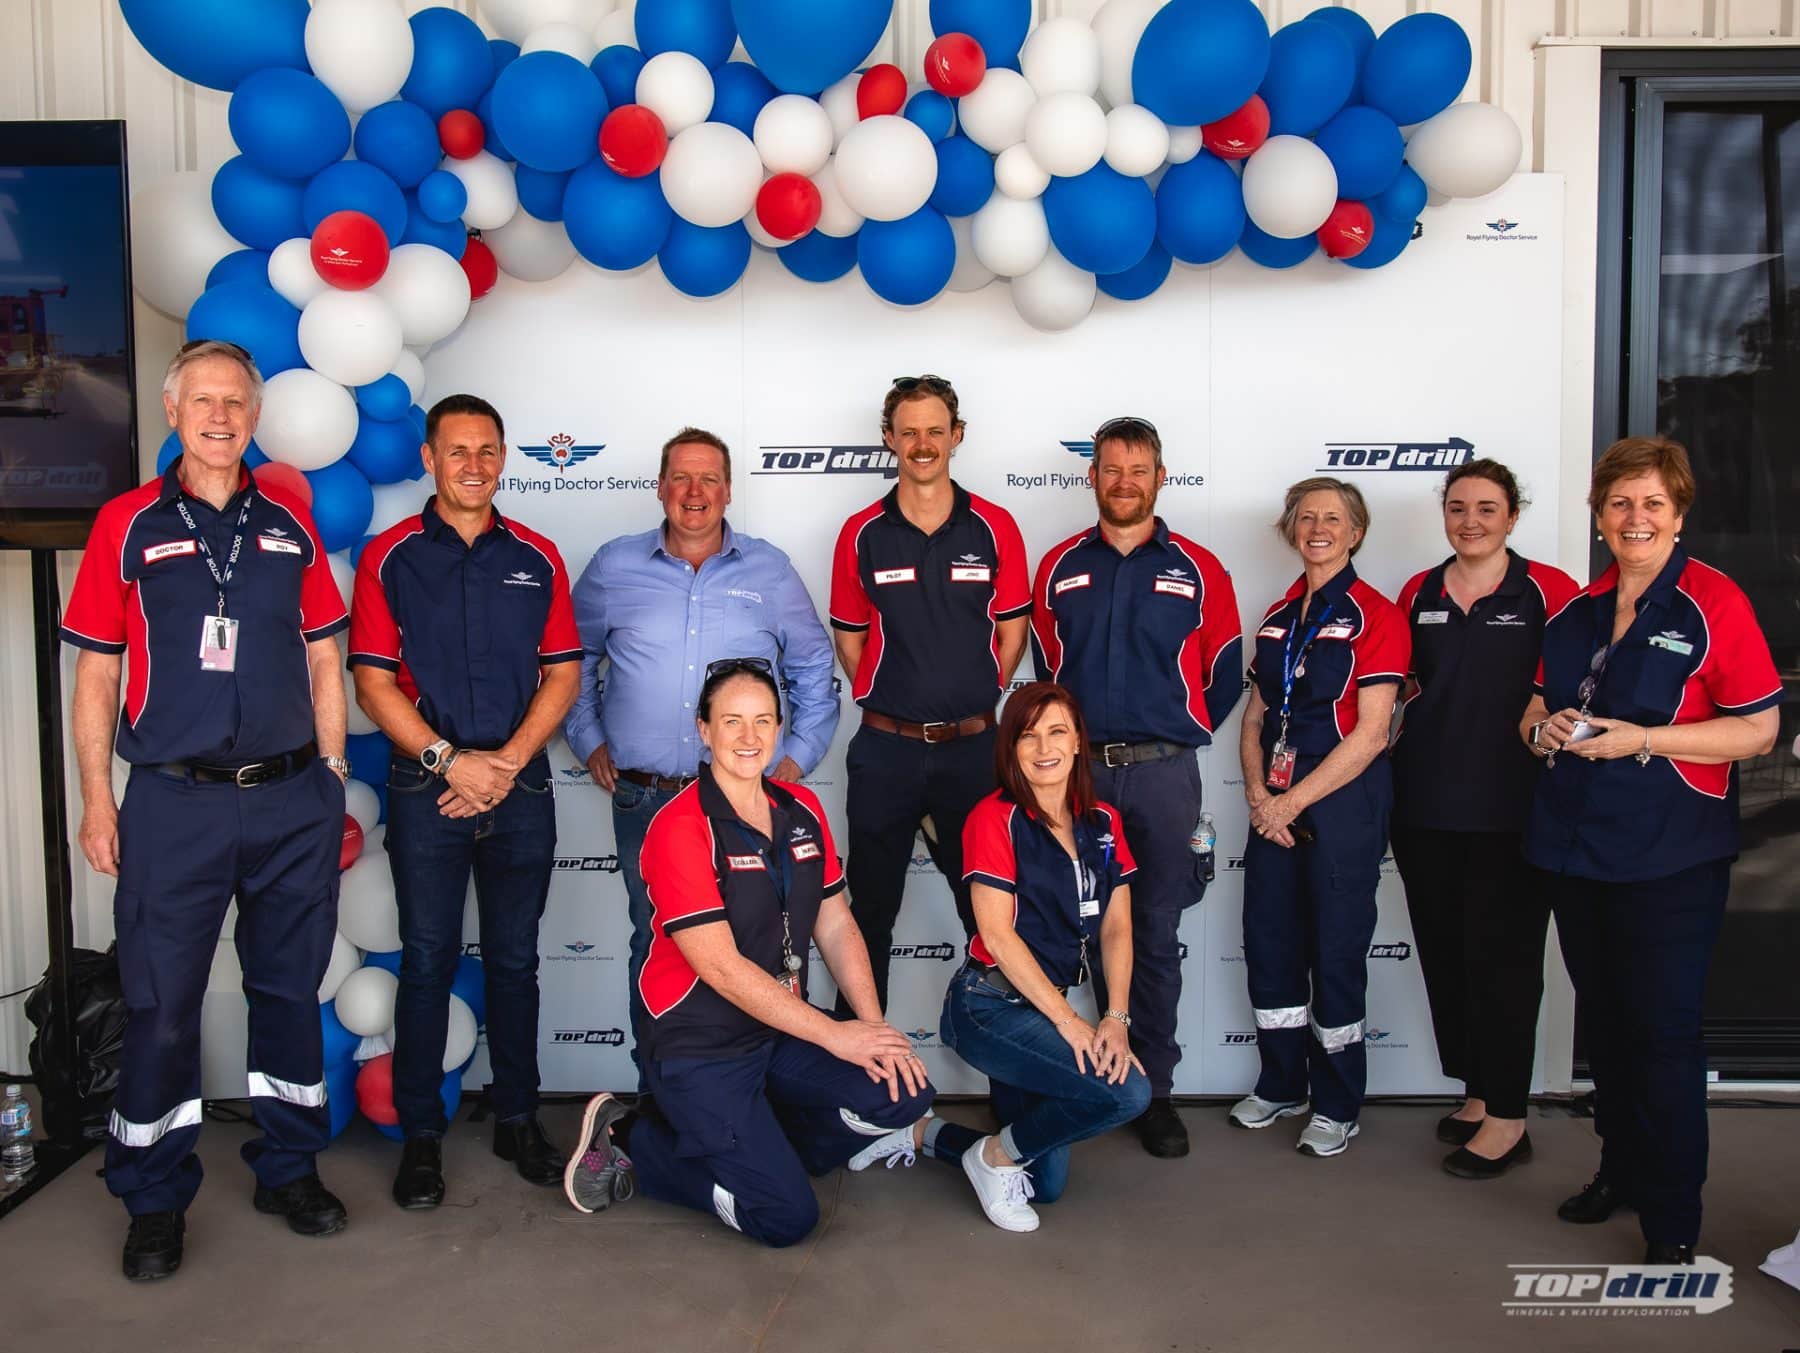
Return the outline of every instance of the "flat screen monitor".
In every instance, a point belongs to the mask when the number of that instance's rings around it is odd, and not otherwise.
[[[137,467],[125,125],[122,121],[0,122],[0,548],[82,548],[100,505],[137,483]]]

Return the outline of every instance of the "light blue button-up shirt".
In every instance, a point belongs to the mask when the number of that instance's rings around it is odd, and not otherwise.
[[[761,657],[773,663],[782,683],[786,702],[783,736],[770,765],[789,755],[809,774],[827,752],[840,714],[833,683],[833,649],[804,585],[783,551],[764,540],[736,533],[725,523],[721,550],[697,569],[664,549],[663,527],[611,540],[597,550],[573,589],[574,611],[584,650],[580,692],[564,726],[568,745],[584,763],[604,743],[616,767],[672,776],[696,774],[703,748],[695,727],[697,701],[708,663],[730,657]]]

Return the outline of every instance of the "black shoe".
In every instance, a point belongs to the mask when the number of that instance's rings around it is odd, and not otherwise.
[[[1475,1136],[1481,1125],[1482,1120],[1466,1120],[1457,1118],[1452,1114],[1439,1119],[1436,1126],[1436,1137],[1439,1142],[1459,1147],[1465,1145]]]
[[[404,1143],[402,1157],[392,1187],[392,1195],[396,1203],[404,1209],[426,1209],[438,1206],[444,1198],[445,1188],[441,1155],[441,1142],[437,1137],[425,1135],[409,1138]]]
[[[123,1250],[122,1264],[124,1276],[133,1281],[150,1281],[174,1275],[182,1263],[185,1225],[183,1213],[176,1211],[161,1211],[133,1216]]]
[[[503,1160],[514,1162],[519,1175],[529,1183],[542,1186],[558,1186],[562,1184],[567,1159],[552,1147],[535,1115],[515,1121],[496,1123],[493,1145],[494,1154]]]
[[[1444,1158],[1441,1166],[1447,1174],[1464,1179],[1483,1180],[1498,1178],[1513,1167],[1530,1161],[1533,1153],[1529,1134],[1522,1135],[1517,1143],[1499,1158],[1488,1158],[1473,1152],[1464,1145]]]
[[[252,1198],[256,1211],[285,1217],[289,1228],[297,1234],[316,1237],[334,1234],[347,1225],[347,1212],[341,1201],[326,1189],[316,1172],[274,1189],[257,1186]]]
[[[1691,1265],[1695,1263],[1694,1247],[1690,1245],[1672,1245],[1653,1242],[1649,1244],[1645,1256],[1644,1263],[1648,1265]]]
[[[1619,1188],[1600,1173],[1596,1173],[1592,1180],[1576,1195],[1564,1200],[1557,1210],[1558,1218],[1566,1222],[1581,1224],[1596,1224],[1606,1221],[1617,1208],[1632,1206]]]
[[[1148,1108],[1136,1121],[1140,1136],[1147,1153],[1160,1158],[1179,1158],[1189,1154],[1190,1144],[1186,1128],[1168,1097],[1153,1097]]]

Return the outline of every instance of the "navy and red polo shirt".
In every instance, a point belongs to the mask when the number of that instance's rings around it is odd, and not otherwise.
[[[1497,589],[1464,612],[1445,590],[1445,572],[1454,557],[1406,582],[1397,601],[1410,626],[1412,694],[1406,699],[1402,733],[1392,752],[1395,787],[1394,824],[1407,827],[1449,831],[1522,832],[1541,765],[1519,739],[1519,722],[1531,698],[1544,625],[1582,589],[1565,572],[1508,551],[1508,568]]]
[[[739,953],[773,977],[784,974],[781,889],[785,888],[792,952],[801,959],[801,994],[806,996],[810,941],[824,900],[845,888],[843,871],[819,800],[806,786],[764,779],[771,810],[771,835],[766,837],[740,819],[713,778],[711,763],[702,761],[697,779],[661,808],[651,821],[639,856],[651,908],[651,943],[634,996],[647,1018],[639,1020],[640,1056],[659,1060],[674,1057],[721,1059],[747,1055],[776,1033],[701,981],[672,937],[687,928],[725,921]]]
[[[997,789],[977,803],[964,823],[965,882],[979,883],[1014,895],[1013,925],[1052,984],[1067,987],[1081,982],[1081,942],[1085,935],[1090,965],[1099,961],[1098,933],[1115,888],[1130,881],[1136,870],[1118,811],[1103,801],[1073,816],[1077,854],[1073,859],[1035,812]],[[995,961],[978,933],[969,943],[969,954],[975,961],[992,967]]]
[[[1524,849],[1529,862],[1549,871],[1615,882],[1654,880],[1706,862],[1735,857],[1738,850],[1738,779],[1735,764],[1703,764],[1655,755],[1643,766],[1633,757],[1593,761],[1561,754],[1537,783]],[[1720,571],[1691,558],[1678,545],[1663,571],[1637,601],[1637,614],[1601,669],[1589,707],[1595,716],[1615,718],[1651,728],[1754,713],[1781,705],[1784,690],[1765,638],[1744,592]],[[1612,641],[1619,572],[1615,564],[1546,624],[1536,688],[1551,711],[1580,707],[1579,688],[1596,655]]]
[[[1094,744],[1164,741],[1187,747],[1206,746],[1240,697],[1242,636],[1236,598],[1228,573],[1211,552],[1173,531],[1158,517],[1153,535],[1128,556],[1121,555],[1095,526],[1058,544],[1041,560],[1035,580],[1032,637],[1038,675],[1065,685],[1078,697]]]
[[[1249,673],[1269,711],[1263,723],[1262,744],[1266,756],[1280,735],[1284,653],[1291,631],[1299,623],[1301,632],[1293,640],[1297,660],[1314,622],[1322,622],[1294,677],[1287,742],[1302,757],[1324,757],[1358,725],[1358,689],[1367,686],[1402,682],[1409,668],[1410,640],[1405,617],[1395,605],[1358,577],[1352,565],[1348,563],[1319,589],[1304,620],[1300,614],[1307,588],[1304,575],[1267,611],[1256,634],[1254,655]]]
[[[178,459],[161,478],[114,498],[100,509],[64,614],[63,641],[94,652],[125,655],[124,699],[116,746],[118,755],[131,764],[186,762],[228,766],[248,764],[296,750],[315,736],[308,643],[333,636],[347,625],[344,603],[311,518],[301,502],[282,490],[263,487],[242,471],[238,490],[221,511],[181,489]],[[235,671],[204,670],[199,657],[203,618],[217,614],[219,590],[203,554],[176,507],[181,498],[224,573],[248,494],[249,509],[238,559],[226,589],[225,614],[239,622]]]
[[[893,718],[920,723],[958,720],[992,711],[1003,687],[997,626],[1000,621],[1028,616],[1031,608],[1030,579],[1022,537],[1010,513],[954,484],[954,504],[946,521],[930,536],[908,520],[899,506],[898,487],[852,517],[841,527],[834,554],[829,620],[835,629],[869,634],[851,691],[856,703]]]
[[[360,556],[354,589],[349,663],[388,669],[434,731],[457,746],[492,750],[504,744],[521,722],[539,686],[542,666],[581,661],[582,649],[574,621],[567,570],[551,541],[494,511],[488,528],[470,547],[437,512],[433,496],[420,515],[403,520],[374,538]]]

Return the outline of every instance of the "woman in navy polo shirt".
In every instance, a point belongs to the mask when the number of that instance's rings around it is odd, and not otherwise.
[[[1563,955],[1577,993],[1595,1089],[1602,1162],[1593,1180],[1557,1211],[1566,1222],[1600,1223],[1621,1203],[1637,1207],[1650,1263],[1691,1263],[1700,1228],[1707,1136],[1702,1014],[1707,967],[1722,919],[1738,840],[1736,762],[1773,750],[1784,689],[1745,593],[1724,574],[1689,557],[1678,541],[1696,486],[1684,447],[1659,437],[1615,442],[1595,465],[1588,503],[1615,563],[1546,626],[1538,689],[1520,726],[1527,743],[1550,764],[1534,796],[1524,850],[1552,904]]]
[[[1289,487],[1276,532],[1301,557],[1304,573],[1266,613],[1256,635],[1250,697],[1239,745],[1252,830],[1245,851],[1244,937],[1246,969],[1262,1064],[1255,1090],[1229,1111],[1235,1126],[1259,1129],[1314,1108],[1296,1144],[1301,1153],[1324,1157],[1341,1154],[1356,1134],[1366,1080],[1364,1033],[1367,955],[1376,920],[1376,893],[1393,795],[1386,749],[1395,696],[1408,668],[1409,640],[1404,617],[1392,603],[1359,579],[1351,562],[1369,527],[1367,506],[1354,484],[1313,477]]]
[[[1517,720],[1530,699],[1544,624],[1580,590],[1568,574],[1517,555],[1507,545],[1523,504],[1517,480],[1504,464],[1483,458],[1449,471],[1439,493],[1452,557],[1408,581],[1398,599],[1410,625],[1412,663],[1402,733],[1392,752],[1395,798],[1391,842],[1405,890],[1443,1073],[1466,1084],[1465,1103],[1437,1124],[1437,1138],[1458,1148],[1442,1161],[1450,1175],[1490,1179],[1529,1159],[1532,1149],[1524,1124],[1541,994],[1549,901],[1530,884],[1520,845],[1540,767],[1518,743]]]
[[[934,1119],[923,1134],[933,1155],[959,1159],[989,1220],[1011,1232],[1033,1231],[1040,1220],[1028,1201],[1052,1202],[1066,1183],[1069,1146],[1140,1116],[1150,1101],[1149,1083],[1128,1042],[1132,955],[1129,881],[1135,870],[1118,812],[1093,797],[1085,724],[1073,695],[1055,683],[1036,682],[1013,694],[1003,709],[996,737],[997,790],[977,803],[964,825],[964,864],[979,933],[969,943],[969,961],[950,982],[941,1021],[942,1041],[990,1079],[992,1105],[1004,1129],[989,1137]],[[1070,1005],[1066,991],[1092,978],[1105,1011],[1091,1024]]]
[[[808,788],[764,778],[781,724],[778,690],[766,659],[730,659],[711,665],[699,697],[697,728],[710,756],[695,781],[657,812],[648,829],[640,860],[652,911],[651,944],[634,992],[641,1061],[654,1109],[629,1115],[610,1094],[595,1096],[585,1112],[582,1143],[565,1176],[565,1191],[577,1209],[590,1213],[629,1196],[631,1177],[650,1196],[716,1214],[728,1225],[773,1247],[795,1243],[811,1231],[820,1215],[808,1174],[918,1150],[932,1091],[906,1036],[883,1021],[864,942],[845,901],[842,869],[820,803]],[[809,946],[815,943],[856,1017],[839,1021],[806,1001]]]

